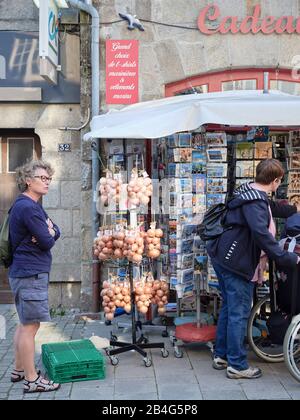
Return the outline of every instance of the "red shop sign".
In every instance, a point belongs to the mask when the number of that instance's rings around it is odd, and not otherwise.
[[[138,83],[139,45],[137,40],[106,40],[106,104],[132,104],[139,101],[138,88]]]
[[[262,19],[261,18],[261,6],[256,4],[252,15],[246,17],[240,22],[238,16],[228,16],[220,19],[220,9],[217,5],[211,4],[204,8],[200,13],[198,20],[198,28],[203,34],[212,35],[217,33],[224,34],[230,33],[235,34],[239,33],[246,34],[252,33],[255,34],[261,32],[266,35],[275,33],[278,34],[286,33],[291,34],[295,33],[300,34],[300,18],[296,18],[292,16],[284,16],[276,19],[274,16],[268,16]],[[220,22],[216,28],[209,28],[207,24],[207,20],[211,22]]]

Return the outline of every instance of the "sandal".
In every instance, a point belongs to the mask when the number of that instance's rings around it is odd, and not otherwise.
[[[56,384],[52,381],[48,381],[48,380],[39,375],[35,381],[30,381],[24,380],[24,388],[23,392],[26,393],[47,392],[57,391],[60,387],[61,386],[60,384]]]
[[[11,379],[10,379],[12,383],[16,383],[21,381],[25,379],[25,374],[24,370],[19,370],[13,369],[13,371],[11,373]],[[39,374],[40,376],[41,372],[39,369],[37,372],[38,376]]]

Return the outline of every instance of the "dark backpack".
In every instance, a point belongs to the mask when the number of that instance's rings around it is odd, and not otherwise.
[[[2,265],[6,268],[8,268],[12,263],[12,250],[10,241],[9,236],[9,212],[5,217],[0,229],[0,265]]]
[[[203,220],[199,227],[199,234],[202,241],[207,241],[215,239],[222,235],[226,231],[233,227],[225,225],[225,220],[228,209],[227,204],[221,203],[215,205],[208,209],[204,216]]]

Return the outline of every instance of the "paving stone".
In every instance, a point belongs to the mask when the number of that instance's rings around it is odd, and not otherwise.
[[[112,387],[107,387],[105,388],[96,390],[92,388],[88,389],[76,389],[72,390],[70,399],[73,400],[113,400],[114,396],[114,388]]]
[[[141,378],[137,378],[133,380],[131,379],[118,379],[115,383],[115,393],[118,394],[123,394],[127,393],[134,394],[146,394],[147,392],[151,393],[155,393],[157,390],[156,386],[155,379],[146,378],[140,379]]]
[[[217,391],[202,391],[204,401],[205,400],[247,400],[247,398],[244,392],[242,391],[227,391],[219,390]]]
[[[126,394],[115,394],[115,396],[114,400],[127,400],[127,401],[132,399],[133,400],[142,400],[149,401],[154,400],[154,401],[158,400],[158,396],[157,393],[148,393],[144,394],[134,394],[130,395]]]
[[[196,386],[193,384],[189,386],[185,385],[184,387],[180,384],[168,384],[163,384],[165,385],[158,384],[158,396],[160,400],[202,400],[203,398],[202,394],[198,386]]]
[[[254,380],[250,383],[249,379],[247,384],[244,380],[241,385],[244,392],[249,400],[268,400],[287,399],[291,399],[290,395],[287,392],[283,386],[279,383],[273,382],[257,383],[258,380]]]

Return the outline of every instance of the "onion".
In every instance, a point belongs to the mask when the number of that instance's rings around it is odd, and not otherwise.
[[[138,264],[140,264],[142,261],[142,255],[135,254],[133,257],[133,262],[134,262]]]
[[[158,308],[158,311],[159,315],[164,315],[166,311],[167,310],[163,307],[164,308],[160,307],[162,308]]]
[[[149,229],[147,233],[148,237],[150,238],[154,238],[155,236],[155,230],[153,229]]]
[[[142,314],[146,314],[148,311],[148,307],[143,305],[142,305],[139,310]]]
[[[106,318],[108,321],[112,321],[114,318],[114,314],[112,313],[108,313],[106,314]]]
[[[163,236],[163,230],[161,229],[156,229],[155,232],[155,236],[159,238],[162,238]]]
[[[131,311],[131,306],[132,305],[128,304],[124,306],[124,310],[125,308],[126,313],[130,313]]]

